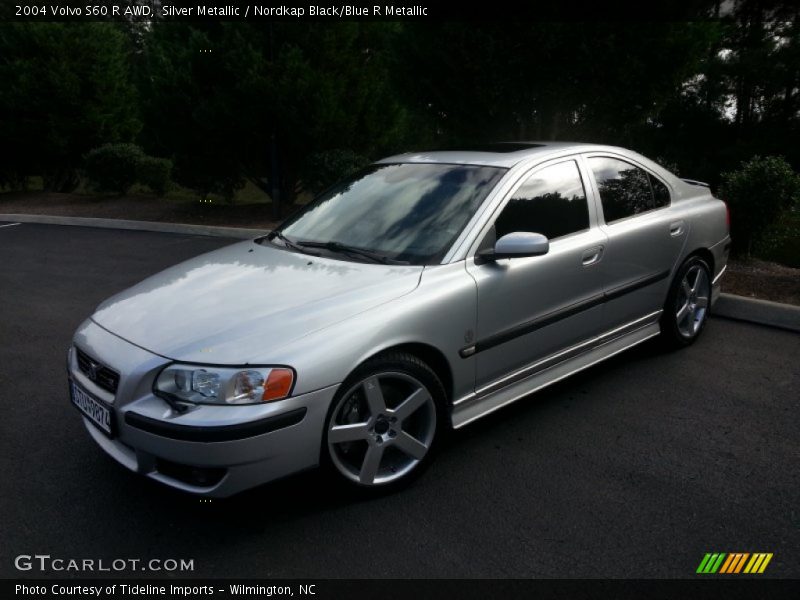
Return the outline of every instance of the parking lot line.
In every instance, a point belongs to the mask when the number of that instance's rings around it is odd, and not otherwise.
[[[20,223],[12,223],[8,224],[0,225],[0,228],[15,226],[22,224]]]

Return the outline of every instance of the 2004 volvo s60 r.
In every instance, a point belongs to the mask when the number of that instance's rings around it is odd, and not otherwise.
[[[67,358],[71,397],[95,442],[124,466],[178,489],[219,498],[321,463],[342,481],[366,489],[394,487],[412,478],[430,459],[438,440],[448,428],[459,428],[538,389],[660,334],[673,345],[689,345],[700,335],[726,265],[729,246],[727,209],[702,183],[680,179],[641,155],[616,147],[559,143],[508,143],[470,151],[415,153],[386,158],[327,191],[265,237],[235,244],[176,265],[103,302],[76,333]]]

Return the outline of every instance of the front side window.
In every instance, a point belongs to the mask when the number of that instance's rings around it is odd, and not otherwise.
[[[597,183],[606,224],[644,212],[669,205],[669,192],[665,185],[642,169],[622,160],[608,157],[590,157],[588,161]]]
[[[376,164],[337,185],[309,204],[279,228],[281,234],[296,244],[338,244],[387,256],[395,260],[413,264],[431,264],[441,259],[491,190],[505,173],[507,169],[484,166],[429,163]]]
[[[541,169],[529,177],[516,191],[495,222],[495,232],[496,239],[513,232],[533,232],[542,234],[551,239],[589,229],[589,216],[587,199],[578,167],[574,161],[567,161]]]

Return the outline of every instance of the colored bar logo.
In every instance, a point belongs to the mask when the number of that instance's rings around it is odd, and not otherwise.
[[[741,573],[750,574],[762,574],[773,557],[773,553],[706,553],[703,559],[697,568],[696,573],[701,574],[737,574]]]

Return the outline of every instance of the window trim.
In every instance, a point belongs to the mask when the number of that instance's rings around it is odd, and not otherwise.
[[[657,211],[671,208],[673,204],[674,190],[670,184],[657,174],[639,162],[629,157],[615,154],[610,152],[598,152],[594,153],[585,153],[582,155],[585,161],[587,172],[591,179],[592,192],[596,200],[596,209],[598,213],[598,223],[607,227],[611,227],[629,220],[639,217],[651,214]],[[669,202],[666,206],[661,206],[637,213],[608,222],[605,217],[605,212],[597,181],[590,163],[591,158],[609,158],[630,164],[639,169],[652,176],[666,186],[669,196]],[[652,184],[648,178],[649,186],[655,200]]]
[[[481,247],[490,229],[495,223],[497,219],[519,189],[526,183],[529,178],[541,170],[567,162],[573,162],[575,166],[584,191],[587,208],[588,224],[586,228],[553,238],[547,238],[551,243],[567,239],[571,237],[587,233],[599,224],[596,212],[593,208],[593,200],[590,194],[594,194],[590,181],[587,187],[586,174],[582,166],[580,153],[566,156],[560,156],[547,161],[536,164],[524,171],[516,180],[489,216],[472,243],[466,257],[473,259]]]
[[[664,206],[660,206],[650,210],[657,210],[663,208],[667,208],[672,206],[672,193],[670,187],[659,177],[655,174],[648,170],[646,170],[647,174],[654,179],[663,185],[664,185],[667,191],[669,199],[668,203]],[[649,181],[654,200],[656,199],[652,180],[649,179]]]

